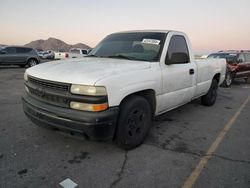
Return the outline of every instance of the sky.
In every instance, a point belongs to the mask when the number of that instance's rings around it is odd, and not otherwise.
[[[189,37],[195,52],[200,53],[205,53],[225,49],[250,49],[250,0],[149,0],[51,0],[0,0],[0,44],[19,45],[23,45],[37,39],[45,39],[52,37],[60,39],[70,44],[73,44],[81,42],[93,47],[108,34],[120,31],[143,29],[153,29],[176,30],[185,32]]]

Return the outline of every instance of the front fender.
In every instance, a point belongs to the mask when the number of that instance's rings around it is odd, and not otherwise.
[[[137,92],[150,89],[151,90],[155,91],[156,95],[159,94],[161,86],[161,75],[158,71],[154,71],[149,69],[150,70],[147,70],[135,71],[122,74],[114,75],[99,81],[94,85],[105,86],[108,94],[108,98],[109,106],[119,106],[122,100],[127,96]]]
[[[153,81],[147,81],[145,82],[135,83],[122,88],[121,89],[119,93],[116,94],[118,94],[116,99],[114,100],[108,100],[113,103],[112,104],[112,105],[117,106],[119,106],[123,99],[132,94],[142,91],[149,90],[153,90],[156,94],[156,88],[152,87],[157,84]]]

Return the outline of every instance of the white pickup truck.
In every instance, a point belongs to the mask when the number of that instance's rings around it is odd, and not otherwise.
[[[69,53],[67,52],[54,52],[54,59],[57,60],[65,59],[69,58]]]
[[[226,63],[225,59],[212,59],[195,61],[188,37],[183,32],[159,30],[144,30],[114,33],[108,36],[94,48],[87,57],[80,59],[71,59],[45,63],[27,69],[24,75],[26,92],[23,97],[23,106],[25,114],[36,124],[45,127],[83,134],[87,138],[100,140],[113,139],[121,148],[130,149],[142,144],[150,128],[152,117],[156,116],[189,102],[196,98],[201,97],[201,103],[206,106],[211,106],[216,102],[217,88],[225,80]]]
[[[71,48],[69,51],[69,58],[81,58],[86,56],[90,51],[90,49],[86,49],[76,48]]]

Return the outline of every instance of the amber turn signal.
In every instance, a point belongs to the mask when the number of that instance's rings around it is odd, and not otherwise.
[[[108,107],[108,103],[98,104],[92,104],[77,102],[73,101],[71,102],[70,103],[70,108],[73,109],[85,111],[88,111],[97,112],[106,110]]]

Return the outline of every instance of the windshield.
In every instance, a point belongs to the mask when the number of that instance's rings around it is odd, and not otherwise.
[[[115,58],[121,58],[134,60],[149,61],[159,61],[164,42],[166,37],[166,33],[146,32],[139,32],[135,33],[122,33],[112,34],[108,36],[95,47],[88,56],[106,57]]]
[[[235,53],[213,53],[215,54],[211,54],[207,57],[210,58],[232,58],[237,56],[237,54]]]
[[[70,50],[70,53],[80,54],[80,50],[76,49],[72,49],[74,50]]]
[[[207,57],[210,58],[222,58],[227,59],[225,60],[229,63],[236,63],[237,55],[237,53],[213,53],[215,54],[211,54]]]

